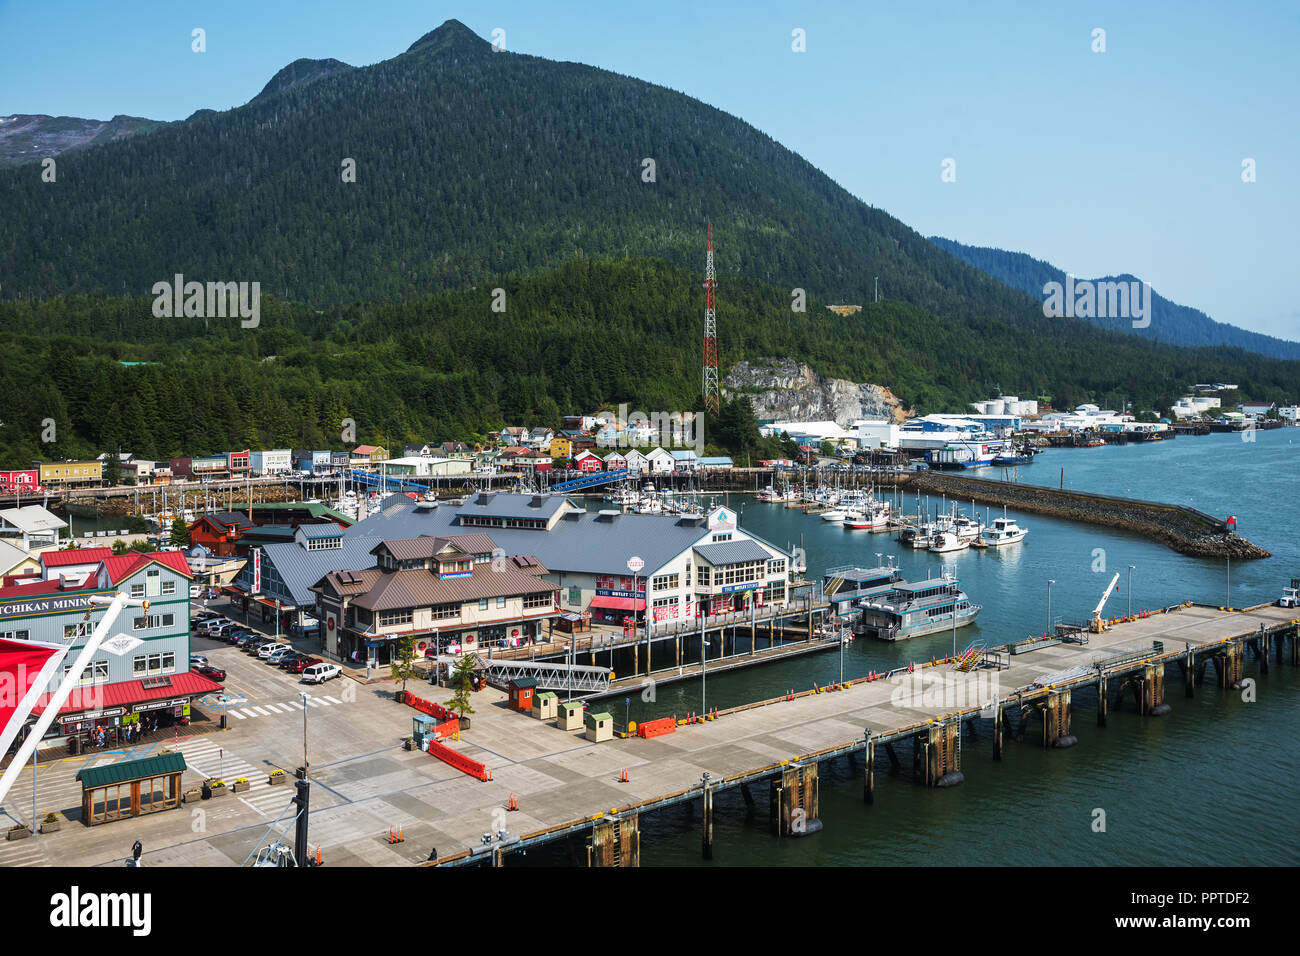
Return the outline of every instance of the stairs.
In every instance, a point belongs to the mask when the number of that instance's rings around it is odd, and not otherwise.
[[[960,654],[955,666],[956,670],[969,673],[978,667],[984,658],[986,648],[982,641],[971,645]]]
[[[621,820],[615,819],[613,825],[613,832],[612,836],[613,840],[612,867],[620,867],[623,865],[622,860],[622,848],[623,838]]]

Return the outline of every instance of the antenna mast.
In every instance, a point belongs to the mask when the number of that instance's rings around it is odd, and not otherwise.
[[[718,373],[715,302],[715,275],[713,257],[712,225],[710,221],[708,225],[708,235],[706,253],[704,349],[703,356],[703,394],[706,411],[715,415],[719,413],[720,395]]]

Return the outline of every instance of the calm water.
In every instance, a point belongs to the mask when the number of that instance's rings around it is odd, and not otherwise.
[[[875,806],[862,806],[860,773],[843,760],[822,764],[821,833],[804,839],[778,841],[767,834],[766,790],[755,793],[759,810],[750,818],[738,791],[719,796],[716,808],[714,862],[701,864],[697,804],[643,817],[643,865],[1098,864],[1294,864],[1300,861],[1300,840],[1281,825],[1300,778],[1300,747],[1293,732],[1300,705],[1300,676],[1287,664],[1260,678],[1253,658],[1246,673],[1259,679],[1256,704],[1205,685],[1192,702],[1184,699],[1176,672],[1167,695],[1174,711],[1168,718],[1140,720],[1129,710],[1113,714],[1106,730],[1096,728],[1093,695],[1076,693],[1073,728],[1080,744],[1072,750],[1044,752],[1028,735],[1024,744],[1008,743],[1001,764],[992,763],[986,722],[964,745],[965,784],[950,790],[927,790],[890,773],[880,750]],[[977,639],[998,643],[1047,629],[1049,579],[1052,618],[1085,621],[1115,571],[1121,572],[1120,586],[1106,607],[1111,614],[1193,600],[1221,604],[1240,606],[1274,600],[1293,574],[1300,576],[1300,515],[1294,474],[1300,462],[1300,429],[1260,432],[1252,443],[1230,434],[1183,438],[1149,445],[1049,450],[1018,472],[1020,481],[1051,485],[1071,488],[1188,504],[1214,515],[1237,515],[1240,533],[1273,553],[1272,559],[1233,565],[1183,556],[1128,533],[1010,512],[1031,533],[1021,545],[942,556],[902,548],[887,535],[848,530],[751,497],[731,496],[745,528],[779,545],[805,543],[810,579],[839,563],[876,564],[876,554],[895,555],[911,580],[952,568],[982,611],[977,625],[958,630],[961,647]],[[828,653],[707,679],[707,706],[725,707],[823,683],[839,676],[839,654]],[[950,631],[894,645],[859,639],[845,652],[845,678],[952,651]],[[701,685],[694,681],[659,688],[655,702],[611,700],[616,718],[644,719],[701,709]],[[530,853],[529,863],[567,861],[567,848]],[[1093,809],[1106,811],[1107,833],[1092,832]],[[905,495],[902,506],[914,514],[916,497]],[[1134,565],[1132,595],[1127,592],[1128,565]]]

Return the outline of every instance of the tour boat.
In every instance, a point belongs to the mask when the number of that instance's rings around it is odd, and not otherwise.
[[[854,627],[855,633],[883,640],[897,641],[948,630],[974,623],[982,606],[971,603],[955,578],[946,575],[941,578],[910,583],[903,582],[896,585],[884,595],[864,602],[860,623]]]
[[[968,549],[972,542],[971,538],[962,536],[954,530],[950,529],[934,534],[928,550],[937,553],[943,553],[954,552]]]

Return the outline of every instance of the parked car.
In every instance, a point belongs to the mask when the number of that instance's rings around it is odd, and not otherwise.
[[[267,662],[278,666],[286,656],[292,655],[296,653],[290,645],[285,647],[272,649],[265,657]]]
[[[201,586],[197,585],[191,585],[189,589],[189,597],[192,599],[199,599],[202,592]]]
[[[232,625],[235,623],[227,618],[218,616],[219,617],[208,619],[199,625],[198,630],[206,633],[210,633],[220,627],[227,625]]]
[[[283,650],[292,650],[290,645],[272,640],[260,646],[257,651],[259,658],[265,659],[269,659],[272,653]]]
[[[321,662],[309,666],[302,671],[303,682],[320,684],[330,679],[339,677],[342,672],[338,665],[327,662]]]
[[[218,682],[224,682],[227,677],[227,672],[220,668],[208,665],[193,667],[192,670],[209,679]]]
[[[262,635],[246,630],[237,637],[234,642],[239,649],[247,649],[249,644],[262,639]]]
[[[208,630],[208,636],[220,640],[226,640],[230,634],[237,630],[241,626],[233,622],[228,622]]]
[[[190,665],[192,669],[196,667],[204,667],[209,665],[209,661],[207,657],[202,655],[190,655]]]
[[[245,651],[251,653],[255,653],[262,647],[270,643],[274,643],[273,639],[260,635],[255,635],[240,646]]]
[[[192,619],[195,626],[198,626],[215,619],[221,617],[220,613],[214,610],[204,609],[195,614]]]
[[[279,659],[278,663],[280,667],[288,669],[300,659],[310,658],[312,656],[298,651],[293,652],[285,655]]]
[[[302,655],[287,665],[287,669],[292,673],[302,674],[307,668],[323,662],[318,658],[307,655]]]
[[[235,644],[240,638],[244,637],[257,636],[257,633],[245,627],[240,627],[228,633],[225,638],[229,643]]]

